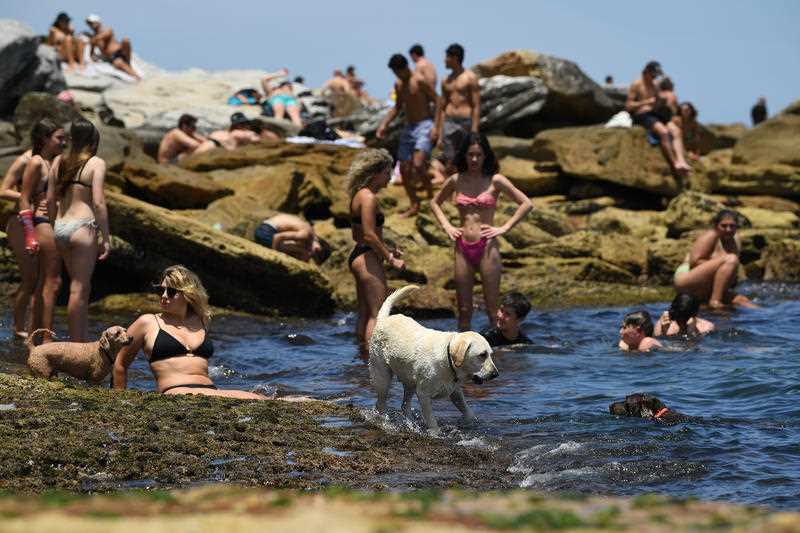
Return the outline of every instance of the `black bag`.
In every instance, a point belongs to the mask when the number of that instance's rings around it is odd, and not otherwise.
[[[339,137],[333,129],[328,126],[325,120],[317,120],[306,125],[298,134],[301,136],[311,137],[320,140],[324,140],[331,141],[339,139]]]

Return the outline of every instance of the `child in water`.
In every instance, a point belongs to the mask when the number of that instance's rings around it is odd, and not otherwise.
[[[496,326],[485,330],[481,333],[489,343],[491,347],[502,346],[516,344],[530,344],[531,340],[520,331],[520,325],[531,309],[531,305],[524,295],[518,292],[512,292],[505,295],[501,300],[496,316]]]
[[[654,336],[697,335],[703,335],[713,332],[715,328],[714,323],[696,316],[699,308],[699,301],[691,295],[686,293],[678,293],[674,299],[668,311],[664,312],[657,323],[655,324],[654,331]]]
[[[619,348],[624,351],[638,351],[645,352],[663,347],[658,341],[653,338],[654,326],[650,315],[646,310],[642,310],[626,314],[620,328],[620,335]]]

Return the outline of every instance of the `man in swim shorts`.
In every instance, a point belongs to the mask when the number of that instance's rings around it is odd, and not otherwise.
[[[453,165],[456,152],[467,133],[478,132],[480,116],[480,91],[477,75],[472,71],[463,68],[464,49],[461,45],[454,43],[447,48],[445,54],[445,66],[452,71],[442,82],[442,95],[436,113],[436,124],[431,134],[432,142],[440,142],[448,175],[456,171]]]
[[[158,160],[160,164],[171,164],[176,163],[186,156],[191,154],[206,141],[206,138],[196,133],[197,118],[189,114],[183,114],[179,119],[177,127],[167,132],[160,143],[158,153]]]
[[[231,124],[228,130],[216,130],[209,135],[208,141],[198,148],[194,153],[202,153],[211,149],[220,147],[230,150],[234,150],[242,146],[259,142],[262,140],[261,136],[254,132],[250,120],[242,112],[237,112],[232,114],[230,118]]]
[[[315,235],[312,225],[301,218],[290,214],[280,213],[263,221],[255,230],[254,240],[261,245],[281,252],[306,262],[312,259],[318,264],[322,264],[331,254],[331,250],[329,246]]]
[[[435,67],[424,55],[424,50],[421,44],[414,44],[409,50],[409,55],[411,58],[415,65],[415,71],[420,73],[424,77],[431,87],[436,88],[437,82],[437,72]]]
[[[660,64],[656,61],[650,61],[645,66],[639,79],[632,83],[629,89],[626,104],[626,109],[631,115],[633,123],[641,126],[658,138],[662,152],[669,165],[672,172],[680,176],[685,176],[691,169],[684,159],[683,150],[676,150],[673,144],[675,135],[682,134],[679,130],[671,132],[669,127],[671,115],[667,116],[666,102],[658,96],[659,90],[655,83],[656,78],[663,74]]]
[[[398,79],[395,84],[396,104],[381,122],[375,135],[379,139],[384,138],[386,128],[402,110],[405,110],[406,124],[401,133],[397,156],[399,161],[403,184],[410,201],[410,208],[400,215],[406,217],[417,215],[420,207],[420,201],[416,193],[416,182],[423,181],[430,199],[433,194],[431,181],[427,171],[427,161],[432,149],[430,134],[433,124],[433,110],[437,97],[434,89],[420,72],[410,70],[407,59],[402,54],[394,54],[390,59],[388,66]]]
[[[133,68],[131,64],[132,60],[132,49],[131,44],[128,38],[123,38],[121,42],[116,40],[112,28],[107,26],[102,26],[101,18],[95,14],[91,14],[86,19],[86,23],[95,34],[90,38],[90,53],[91,55],[96,47],[104,59],[111,63],[113,66],[129,75],[137,80],[141,79],[139,75]]]

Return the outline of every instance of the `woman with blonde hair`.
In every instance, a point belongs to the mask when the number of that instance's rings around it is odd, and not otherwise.
[[[68,306],[68,331],[72,342],[84,342],[88,341],[88,307],[92,276],[97,260],[105,260],[108,256],[110,248],[108,217],[104,194],[104,185],[106,165],[104,160],[96,156],[99,143],[99,133],[92,123],[79,118],[70,125],[70,152],[55,159],[51,172],[53,186],[49,187],[47,195],[48,207],[51,218],[55,218],[54,233],[56,244],[65,264],[70,280],[70,288]],[[102,235],[98,246],[98,228]]]
[[[384,260],[397,269],[403,269],[405,265],[398,250],[391,251],[382,240],[382,230],[385,218],[379,209],[377,195],[389,182],[394,162],[390,154],[384,149],[366,149],[359,153],[354,160],[348,172],[352,234],[356,244],[348,259],[348,264],[356,283],[359,316],[356,331],[361,355],[366,356],[368,352],[368,345],[375,323],[378,311],[385,298],[387,290],[386,278],[383,266]]]
[[[23,284],[27,283],[25,273],[28,268],[35,268],[35,288],[33,292],[33,315],[29,331],[41,328],[52,330],[55,305],[61,279],[60,258],[56,248],[51,220],[54,213],[46,200],[46,191],[53,187],[49,177],[52,163],[62,151],[66,138],[63,127],[46,117],[35,124],[31,132],[32,147],[31,156],[25,165],[21,181],[21,190],[18,198],[20,238],[16,227],[11,227],[11,243],[19,259],[25,253],[36,257],[36,261],[32,262],[20,259],[20,265],[23,272]],[[25,316],[28,298],[24,293],[19,295],[15,305],[15,326],[19,332],[24,328]],[[44,342],[50,341],[49,333],[43,336]],[[4,194],[6,189],[4,180]]]
[[[174,265],[165,269],[155,290],[160,296],[161,314],[143,314],[128,328],[127,333],[133,340],[118,353],[113,370],[113,387],[124,390],[127,386],[127,370],[141,349],[144,352],[156,381],[158,391],[164,394],[196,394],[244,399],[267,399],[264,395],[238,390],[218,390],[208,375],[208,362],[215,352],[208,331],[212,315],[208,302],[208,295],[199,277],[183,265]]]

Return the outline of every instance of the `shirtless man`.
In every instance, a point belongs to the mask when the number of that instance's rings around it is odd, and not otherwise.
[[[323,263],[330,255],[331,251],[329,246],[321,241],[315,234],[312,225],[298,216],[283,213],[279,213],[274,216],[265,220],[255,229],[254,241],[264,246],[281,252],[306,262],[312,259],[319,265]]]
[[[429,84],[429,85],[435,89],[437,85],[437,72],[434,65],[424,57],[424,48],[419,44],[414,44],[409,50],[409,55],[415,64],[415,71],[420,72]]]
[[[194,153],[208,139],[196,133],[196,128],[197,118],[189,114],[183,114],[179,119],[177,127],[169,131],[163,138],[159,146],[158,155],[158,162],[161,164],[171,164],[179,161],[188,155]]]
[[[346,72],[345,78],[352,92],[361,99],[367,97],[366,93],[364,89],[365,82],[361,79],[357,77],[355,70],[355,66],[351,65],[347,67]]]
[[[99,49],[101,55],[115,67],[131,76],[137,80],[141,79],[137,72],[131,67],[132,55],[132,49],[131,44],[128,38],[123,38],[121,42],[115,39],[113,31],[111,27],[103,27],[101,24],[101,19],[97,14],[92,14],[87,17],[86,22],[94,33],[90,40],[90,53],[94,56],[94,48]]]
[[[340,69],[335,69],[333,72],[333,77],[324,83],[323,88],[328,89],[332,92],[342,94],[347,93],[351,93],[352,91],[351,85]]]
[[[448,175],[454,172],[453,161],[462,141],[468,132],[478,132],[480,117],[480,91],[477,75],[472,71],[463,68],[464,49],[460,44],[452,44],[445,50],[445,66],[452,71],[441,83],[442,95],[437,106],[436,117],[436,123],[431,133],[432,142],[440,142],[447,168]]]
[[[662,74],[661,65],[655,61],[650,61],[644,68],[640,78],[631,84],[628,93],[626,104],[626,109],[631,115],[634,123],[642,126],[647,130],[658,136],[662,152],[669,165],[672,172],[678,176],[685,176],[691,169],[685,160],[683,150],[676,150],[673,144],[673,139],[682,139],[682,133],[674,122],[670,122],[671,114],[663,99],[658,96],[659,90],[655,83],[655,79]]]
[[[406,124],[401,133],[397,156],[399,161],[403,184],[410,201],[410,208],[400,216],[407,217],[416,215],[420,207],[420,201],[416,193],[415,186],[419,178],[425,185],[430,199],[433,195],[432,184],[425,165],[432,149],[430,134],[433,125],[432,116],[437,97],[435,92],[420,72],[410,70],[407,59],[400,54],[394,54],[390,59],[388,66],[398,79],[395,84],[396,104],[381,122],[375,135],[379,140],[384,138],[386,128],[395,118],[401,110],[405,109]]]
[[[257,143],[261,141],[262,137],[253,131],[250,120],[241,112],[237,112],[232,114],[230,118],[231,124],[228,130],[216,130],[209,135],[208,140],[195,150],[195,153],[202,153],[217,147],[222,147],[228,150],[234,150],[245,145]]]

